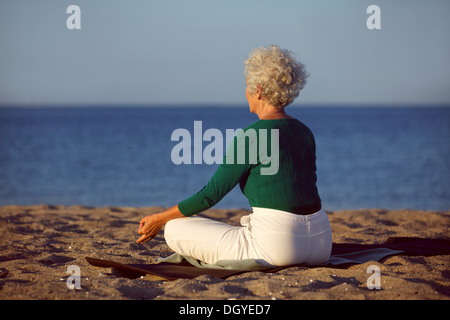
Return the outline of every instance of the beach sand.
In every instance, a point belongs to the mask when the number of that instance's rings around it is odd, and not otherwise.
[[[206,275],[189,280],[183,279],[168,281],[156,280],[149,276],[136,279],[121,278],[111,273],[110,269],[93,267],[84,260],[86,256],[115,260],[124,263],[155,263],[158,257],[164,257],[173,253],[165,243],[162,231],[155,239],[142,245],[136,244],[138,224],[141,217],[163,210],[158,207],[139,208],[117,207],[94,208],[79,206],[64,206],[37,205],[33,206],[5,206],[0,208],[0,299],[51,299],[103,300],[142,299],[170,300],[177,299],[297,300],[302,299],[429,299],[448,300],[450,296],[450,256],[393,256],[382,262],[370,262],[342,269],[321,267],[292,267],[273,273],[249,272],[233,276],[225,280]],[[333,232],[333,242],[360,243],[382,243],[392,236],[405,236],[431,238],[449,238],[450,212],[438,212],[407,210],[364,209],[333,212],[328,212]],[[210,209],[200,215],[238,225],[241,216],[250,213],[246,210],[234,209]],[[71,274],[67,272],[69,265],[79,266],[81,275],[81,289],[69,290],[66,283]],[[381,288],[370,290],[367,285],[367,280],[371,275],[366,271],[370,265],[377,265],[381,272]]]

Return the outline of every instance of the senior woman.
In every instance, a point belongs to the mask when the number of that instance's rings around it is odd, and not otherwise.
[[[233,260],[254,259],[263,266],[284,266],[296,264],[318,264],[326,262],[330,257],[332,242],[331,230],[328,218],[321,205],[321,201],[316,184],[315,141],[312,132],[300,121],[286,114],[284,108],[292,103],[306,83],[306,73],[303,65],[295,60],[289,51],[273,46],[253,49],[245,63],[246,95],[251,112],[257,114],[259,120],[245,129],[244,133],[251,129],[258,131],[276,129],[278,134],[278,171],[273,174],[262,174],[263,163],[261,149],[256,162],[225,161],[227,156],[235,157],[234,149],[228,148],[224,159],[206,186],[190,197],[165,211],[144,217],[140,222],[138,243],[142,243],[154,238],[165,224],[164,237],[169,247],[179,254],[197,259],[209,264],[213,264],[221,260]],[[238,184],[252,207],[252,214],[241,218],[241,227],[233,226],[217,221],[200,217],[189,217],[213,206]],[[251,151],[247,143],[244,148],[248,157]],[[266,150],[271,150],[272,139],[267,139],[270,147]],[[239,133],[235,138],[235,144],[239,138]]]

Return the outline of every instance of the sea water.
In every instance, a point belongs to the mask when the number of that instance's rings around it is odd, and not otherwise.
[[[218,164],[174,164],[171,158],[171,151],[178,142],[170,140],[175,129],[183,128],[194,134],[194,121],[201,121],[203,130],[213,128],[221,130],[244,128],[259,119],[248,111],[248,105],[236,106],[86,107],[0,108],[0,205],[15,205],[50,204],[97,206],[171,206],[188,197],[202,188],[214,173]],[[358,107],[290,106],[286,111],[307,125],[316,137],[318,186],[324,209],[331,210],[369,208],[443,210],[450,210],[450,107]],[[214,207],[218,208],[251,208],[238,186]]]

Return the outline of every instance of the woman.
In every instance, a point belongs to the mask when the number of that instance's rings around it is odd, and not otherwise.
[[[206,186],[194,195],[165,211],[144,217],[140,222],[138,243],[146,242],[156,236],[165,224],[164,236],[169,247],[176,252],[184,256],[189,256],[209,264],[213,264],[221,260],[231,260],[254,259],[263,266],[282,266],[305,263],[310,264],[319,264],[327,261],[331,251],[331,228],[326,214],[322,207],[316,184],[315,143],[313,133],[300,121],[286,114],[284,109],[296,98],[305,84],[307,75],[302,64],[295,61],[291,53],[276,46],[265,48],[259,48],[252,51],[245,63],[245,72],[247,85],[246,94],[251,112],[257,114],[260,120],[245,129],[244,133],[251,129],[260,132],[267,132],[275,129],[278,134],[278,140],[267,139],[269,145],[267,150],[271,150],[271,141],[278,141],[278,168],[275,174],[262,174],[264,155],[258,154],[258,162],[223,161]],[[239,183],[254,212],[241,219],[241,227],[237,227],[209,219],[198,217],[185,218],[214,206],[218,202]],[[228,156],[235,157],[235,152],[229,148],[224,159]],[[249,144],[245,144],[245,152],[248,157],[251,150]],[[240,139],[238,134],[234,142]]]

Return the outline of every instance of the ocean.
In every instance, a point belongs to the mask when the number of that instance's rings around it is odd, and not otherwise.
[[[183,128],[194,134],[194,121],[201,121],[203,132],[210,128],[218,129],[225,134],[226,129],[244,128],[259,119],[250,113],[247,106],[228,106],[119,107],[0,108],[0,205],[31,205],[35,204],[144,207],[149,206],[172,206],[201,189],[213,174],[218,164],[174,164],[171,157],[172,149],[180,142],[170,140],[175,129]],[[333,107],[291,106],[286,109],[287,113],[299,119],[312,130],[316,138],[318,187],[324,208],[333,211],[337,210],[367,208],[439,210],[450,210],[450,107]],[[215,208],[251,208],[237,185]],[[203,141],[203,148],[210,142]]]

